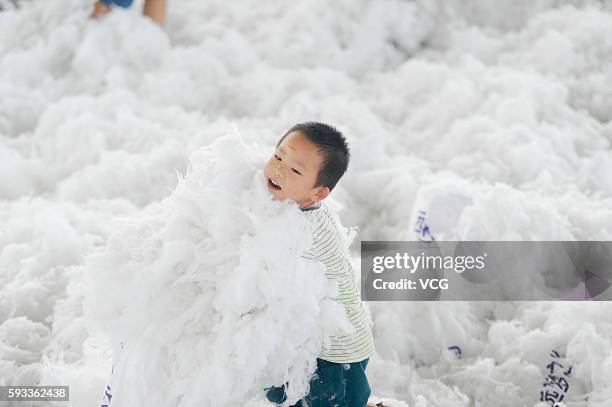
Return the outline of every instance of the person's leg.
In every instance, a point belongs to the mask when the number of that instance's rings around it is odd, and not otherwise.
[[[99,0],[94,4],[94,8],[89,18],[96,18],[101,17],[107,14],[111,11],[111,6],[117,6],[127,8],[132,4],[133,0]]]
[[[347,405],[351,407],[366,407],[371,391],[365,372],[368,363],[368,359],[351,364],[349,369],[345,370],[346,388],[346,393]]]
[[[266,393],[266,398],[271,402],[277,404],[282,404],[286,399],[285,389],[285,385],[278,387],[272,387],[264,389]]]
[[[309,407],[355,407],[346,401],[346,391],[345,368],[346,364],[335,363],[327,361],[321,359],[317,359],[317,368],[311,379],[309,393],[303,398]],[[269,401],[277,404],[281,404],[286,400],[285,385],[277,387],[266,388],[266,396]],[[304,407],[302,402],[300,401],[291,407]]]
[[[345,397],[346,393],[344,377],[344,364],[335,363],[327,361],[321,359],[317,359],[317,368],[310,383],[310,390],[304,399],[309,407],[354,407],[346,403]]]
[[[94,18],[93,19],[101,17],[109,13],[111,9],[110,6],[105,3],[101,1],[97,1],[94,5],[94,8],[91,14],[90,13],[90,18]]]
[[[266,398],[271,402],[279,405],[286,401],[287,397],[286,396],[286,387],[289,384],[286,384],[279,387],[276,386],[264,389],[266,393]],[[289,407],[302,407],[302,403],[301,400],[295,404]]]
[[[145,0],[143,12],[144,15],[149,17],[160,25],[164,25],[166,13],[166,0]]]

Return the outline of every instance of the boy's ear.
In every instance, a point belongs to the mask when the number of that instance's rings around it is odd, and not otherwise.
[[[321,201],[328,197],[331,192],[330,188],[325,186],[326,187],[319,187],[319,188],[315,195],[317,199],[317,201]]]

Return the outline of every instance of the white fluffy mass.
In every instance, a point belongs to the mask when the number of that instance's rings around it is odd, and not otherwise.
[[[339,213],[344,225],[359,228],[352,253],[358,267],[359,240],[414,240],[417,217],[424,213],[431,232],[439,240],[612,240],[612,6],[598,0],[337,0],[299,0],[292,2],[168,0],[168,22],[163,30],[141,15],[142,0],[97,22],[87,19],[94,0],[0,0],[0,384],[70,385],[71,406],[97,405],[112,382],[114,405],[237,405],[264,407],[262,387],[290,381],[293,400],[304,390],[318,346],[337,316],[327,299],[332,293],[320,273],[294,255],[304,246],[297,207],[271,202],[257,179],[264,159],[287,128],[298,121],[317,120],[334,124],[347,135],[352,155],[349,171],[332,194],[344,209]],[[565,405],[606,407],[612,395],[612,305],[605,302],[445,302],[370,303],[376,351],[367,368],[374,403],[383,400],[391,407],[508,406],[548,406],[539,399],[553,359],[571,368]]]
[[[116,363],[112,387],[112,406],[196,406],[206,404],[234,405],[262,393],[264,388],[289,382],[288,399],[294,402],[308,390],[308,381],[316,366],[315,359],[324,340],[335,332],[335,327],[348,323],[341,305],[329,298],[337,296],[336,288],[324,275],[324,265],[301,258],[300,254],[310,246],[309,222],[294,204],[273,202],[267,190],[260,155],[252,153],[238,136],[225,136],[191,154],[189,172],[169,197],[110,236],[105,251],[85,261],[83,282],[70,290],[82,296],[85,318],[122,345],[125,356],[122,363]]]

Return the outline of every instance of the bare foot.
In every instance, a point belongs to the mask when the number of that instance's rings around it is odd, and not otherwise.
[[[110,7],[104,3],[100,1],[97,1],[94,6],[94,8],[90,16],[90,18],[98,18],[107,14],[111,11]]]

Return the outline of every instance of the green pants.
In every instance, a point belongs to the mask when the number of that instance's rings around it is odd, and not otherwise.
[[[304,398],[308,407],[365,407],[371,392],[365,372],[369,359],[358,362],[347,364],[330,362],[317,358],[317,368],[310,382],[310,391]],[[278,387],[265,388],[267,400],[280,405],[286,400],[285,389],[288,384]],[[301,400],[291,407],[306,407]]]

